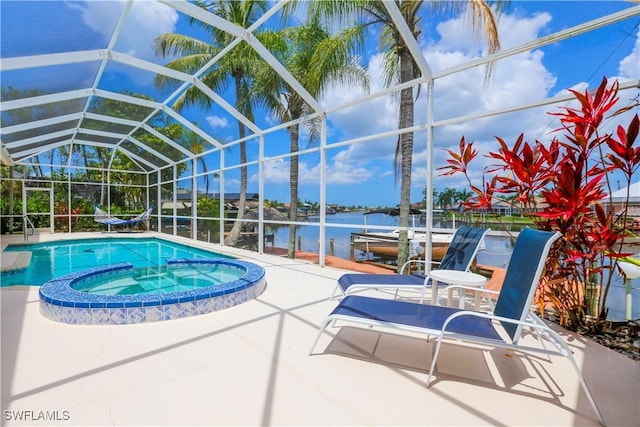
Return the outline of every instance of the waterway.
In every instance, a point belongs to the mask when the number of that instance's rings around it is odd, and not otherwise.
[[[376,227],[398,227],[397,218],[379,214],[365,215],[361,212],[345,212],[325,216],[327,223],[325,253],[330,254],[333,250],[333,255],[346,259],[350,259],[350,239],[351,233],[361,233],[365,228],[369,231],[388,231]],[[506,267],[510,259],[515,239],[506,236],[488,235],[485,239],[485,248],[478,253],[478,263],[498,267]],[[617,275],[614,279],[608,295],[609,307],[609,318],[616,320],[624,318],[625,302],[625,284],[621,276]],[[319,226],[313,225],[302,225],[297,228],[296,235],[299,239],[301,250],[316,253],[320,252],[319,241]],[[274,233],[274,246],[283,247],[288,247],[289,226],[267,229],[267,233]],[[636,279],[632,282],[632,319],[640,319],[640,279]],[[454,224],[435,222],[434,227],[451,228]],[[319,217],[309,217],[306,222],[319,222]],[[416,218],[415,226],[421,225]],[[500,231],[496,226],[496,231]]]

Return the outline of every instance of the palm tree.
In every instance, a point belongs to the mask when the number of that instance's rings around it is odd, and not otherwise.
[[[455,188],[445,188],[445,190],[439,194],[438,201],[441,209],[450,209],[453,205],[456,199],[457,191]]]
[[[464,202],[466,201],[475,195],[474,193],[467,189],[462,189],[464,190],[456,191],[455,200],[457,202]]]
[[[278,34],[281,38],[282,50],[276,53],[278,58],[292,75],[313,97],[318,98],[333,82],[360,85],[368,91],[369,81],[366,71],[359,65],[356,57],[351,54],[359,43],[357,32],[351,29],[332,35],[316,20],[297,27],[292,27],[281,30]],[[262,67],[262,71],[253,88],[261,93],[256,99],[263,100],[266,107],[283,122],[295,121],[313,112],[310,107],[298,93],[271,68]],[[291,159],[290,164],[290,202],[289,219],[294,222],[297,218],[298,194],[298,154],[301,122],[289,126]],[[319,133],[319,120],[307,120],[302,122],[310,136],[310,141],[316,140]],[[288,256],[294,259],[296,233],[295,224],[290,224]]]
[[[322,17],[329,20],[337,19],[341,22],[350,25],[355,15],[357,28],[363,31],[370,26],[381,27],[376,33],[380,35],[380,44],[385,51],[384,69],[387,84],[407,82],[419,76],[419,70],[402,35],[394,23],[383,1],[377,0],[335,0],[313,2],[309,4],[309,13],[315,17]],[[485,29],[488,53],[493,53],[499,49],[497,25],[487,0],[453,1],[394,0],[413,37],[418,40],[421,34],[420,25],[421,17],[420,13],[423,6],[431,6],[436,10],[451,8],[456,12],[468,12],[471,16],[470,22],[475,30]],[[397,180],[399,175],[401,180],[400,215],[400,227],[409,226],[411,178],[413,147],[413,132],[400,133],[397,143],[394,166]],[[405,129],[414,125],[414,105],[413,88],[404,88],[400,94],[398,129]],[[404,264],[408,257],[408,237],[405,229],[399,235],[398,265]],[[503,2],[494,2],[499,7]]]
[[[186,130],[180,139],[184,141],[184,144],[190,151],[196,155],[201,154],[205,151],[206,147],[206,143],[198,134],[191,130]],[[203,156],[198,157],[198,162],[201,166],[204,173],[205,191],[205,196],[209,197],[208,196],[209,192],[209,178],[208,171],[205,159]],[[197,127],[197,121],[195,124]]]
[[[217,28],[198,20],[191,20],[203,28],[211,36],[211,44],[180,34],[162,34],[155,39],[156,51],[163,56],[175,55],[182,56],[166,65],[167,67],[186,72],[195,72],[211,60],[218,53],[233,40],[233,36]],[[251,79],[250,70],[258,67],[253,62],[263,62],[248,44],[242,42],[220,59],[212,70],[203,75],[202,80],[209,87],[217,91],[223,90],[231,79],[235,87],[236,109],[249,119],[253,120],[249,88]],[[200,0],[195,3],[200,7],[243,28],[249,28],[266,9],[268,3],[264,0],[248,0],[244,1],[224,0],[206,2]],[[243,217],[246,205],[247,179],[247,166],[241,166],[241,174],[239,206],[236,221],[225,243],[229,245],[235,245],[241,230]],[[193,86],[179,98],[173,106],[178,110],[185,105],[196,103],[211,106],[212,100]],[[246,143],[244,141],[246,129],[243,123],[238,120],[238,133],[240,142],[240,163],[244,165],[247,161]],[[171,80],[163,76],[158,76],[155,83],[160,86],[171,85]]]

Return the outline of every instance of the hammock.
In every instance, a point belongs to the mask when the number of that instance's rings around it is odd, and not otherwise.
[[[144,212],[134,217],[127,220],[111,216],[105,211],[96,206],[95,207],[94,216],[94,220],[99,223],[109,225],[115,226],[122,225],[133,225],[140,224],[146,222],[149,218],[151,214],[153,208],[150,208]]]

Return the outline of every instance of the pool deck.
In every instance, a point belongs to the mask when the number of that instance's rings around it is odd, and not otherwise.
[[[453,344],[443,344],[436,378],[430,388],[425,387],[433,344],[417,336],[390,334],[381,330],[350,327],[330,330],[322,336],[313,356],[306,355],[321,322],[337,303],[328,299],[344,269],[318,266],[308,261],[196,243],[261,265],[267,270],[267,290],[256,299],[228,309],[190,318],[146,324],[115,326],[77,326],[54,322],[40,316],[37,289],[19,286],[1,289],[1,395],[2,425],[64,426],[213,425],[351,425],[409,425],[434,426],[487,425],[584,426],[599,425],[568,359],[537,354],[515,355],[505,350]],[[640,363],[572,333],[562,330],[609,426],[640,426]],[[37,236],[41,241],[72,237],[67,234],[43,235]],[[98,233],[73,233],[73,237],[92,237]],[[524,340],[538,346],[534,338],[526,334]],[[2,236],[2,246],[15,238]],[[191,240],[174,238],[178,241],[194,244]]]

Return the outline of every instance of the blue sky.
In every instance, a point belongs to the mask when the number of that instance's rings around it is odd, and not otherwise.
[[[483,69],[475,69],[436,81],[434,116],[436,120],[506,107],[558,95],[568,88],[583,90],[596,87],[604,75],[622,80],[640,78],[640,35],[637,17],[576,38],[557,43],[498,62],[489,86],[482,85]],[[1,4],[2,57],[105,48],[123,4],[119,1],[71,2],[54,1],[21,2],[4,0]],[[374,141],[328,150],[327,203],[364,206],[395,205],[399,202],[399,188],[393,177],[394,138],[382,138]],[[598,17],[630,7],[632,3],[624,1],[512,1],[509,11],[498,18],[502,48],[508,48]],[[434,165],[444,166],[445,149],[456,146],[461,136],[476,141],[482,153],[496,148],[495,135],[512,142],[522,131],[527,139],[547,140],[551,130],[557,127],[547,113],[556,108],[546,108],[494,118],[473,121],[438,129],[435,136]],[[167,60],[154,56],[152,41],[157,34],[178,31],[202,37],[201,33],[172,9],[154,2],[135,2],[114,50],[162,64]],[[484,47],[470,33],[461,17],[428,15],[423,18],[423,35],[420,42],[425,57],[434,72],[480,56]],[[329,115],[329,143],[396,128],[397,102],[391,97],[381,97],[352,108]],[[30,73],[6,74],[2,83],[22,87],[49,85],[51,90],[70,79],[56,78],[56,72],[74,76],[71,88],[90,87],[96,65],[87,63],[61,67],[50,67],[48,78],[43,83],[41,69]],[[161,100],[168,94],[153,87],[152,75],[119,64],[107,67],[101,88],[117,91],[128,89]],[[225,142],[237,138],[237,125],[230,115],[215,107],[207,111],[197,108],[185,109],[183,114],[213,136]],[[284,202],[288,200],[288,159],[276,158],[265,165],[265,198]],[[319,153],[300,157],[300,196],[302,200],[319,201]],[[426,147],[424,134],[416,133],[412,201],[420,200],[426,174]],[[370,72],[373,91],[383,88],[376,33],[371,35],[362,64]],[[322,106],[334,106],[365,95],[359,88],[336,87],[323,95]],[[266,156],[275,156],[288,152],[288,134],[280,132],[267,139]],[[436,189],[467,187],[459,177],[436,177]],[[424,90],[416,104],[416,122],[423,122],[427,114]],[[226,192],[238,192],[238,172],[234,170],[225,177]],[[256,122],[265,129],[276,122],[267,111],[256,111]],[[249,192],[258,192],[257,167],[250,167]],[[250,159],[258,156],[255,144],[249,145]],[[637,95],[637,91],[620,95],[623,102]],[[480,160],[473,176],[480,180]],[[232,158],[237,155],[237,148],[227,154]],[[230,103],[234,98],[225,94]]]

